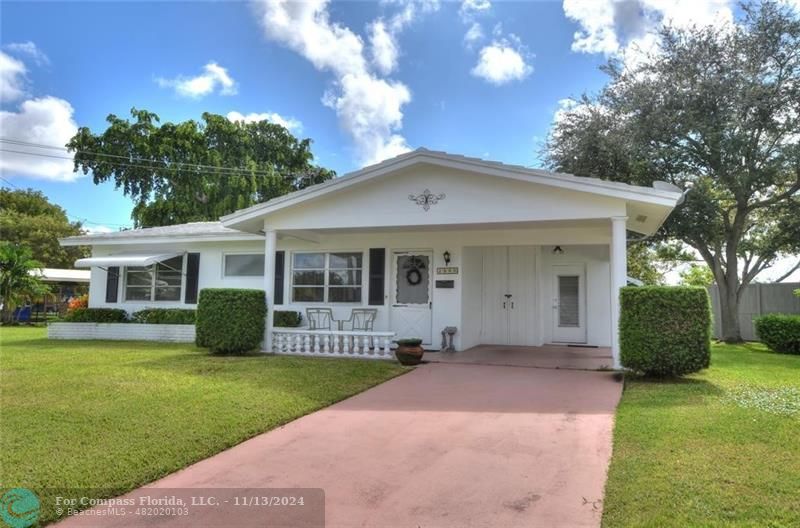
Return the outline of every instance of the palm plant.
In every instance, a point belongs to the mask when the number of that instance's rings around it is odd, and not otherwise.
[[[42,266],[33,258],[30,248],[6,242],[0,244],[0,302],[2,302],[2,319],[3,323],[11,322],[13,310],[20,302],[33,296],[42,295],[50,291],[35,272]]]

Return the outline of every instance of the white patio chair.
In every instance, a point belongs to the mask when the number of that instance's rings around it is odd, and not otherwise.
[[[306,308],[306,316],[309,323],[309,330],[333,330],[332,326],[334,321],[332,310],[331,308]]]

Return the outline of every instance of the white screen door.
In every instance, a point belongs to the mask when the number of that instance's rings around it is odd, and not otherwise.
[[[432,266],[432,253],[421,251],[399,251],[393,253],[393,279],[392,294],[391,327],[397,334],[397,338],[421,338],[424,345],[432,345],[432,301],[431,296]]]
[[[554,292],[553,299],[553,342],[586,343],[585,286],[585,270],[583,265],[559,265],[553,267]]]

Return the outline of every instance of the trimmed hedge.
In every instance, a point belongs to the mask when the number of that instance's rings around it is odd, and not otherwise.
[[[147,324],[195,324],[196,313],[195,309],[162,308],[148,308],[133,313],[131,317],[132,322]]]
[[[105,323],[124,323],[128,322],[128,316],[125,310],[113,308],[77,308],[70,311],[64,315],[63,320],[69,322],[82,322]]]
[[[710,363],[711,313],[710,302],[706,289],[701,287],[681,287],[646,286],[622,288],[620,292],[620,308],[619,337],[621,360],[623,366],[637,372],[657,377],[680,376],[707,368]]]
[[[292,328],[301,326],[302,322],[302,316],[300,312],[294,311],[274,311],[273,316],[273,323],[274,327],[287,327]]]
[[[756,332],[760,340],[772,350],[776,352],[790,354],[800,354],[800,315],[774,314],[768,314],[755,319],[755,326]]]
[[[196,344],[201,347],[210,348],[213,353],[244,353],[258,348],[264,337],[266,310],[266,299],[264,290],[223,288],[208,288],[200,291],[196,319]]]

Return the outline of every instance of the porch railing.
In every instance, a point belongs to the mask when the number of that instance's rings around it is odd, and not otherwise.
[[[394,355],[390,347],[396,334],[392,332],[362,331],[341,331],[315,330],[292,328],[273,328],[272,349],[274,353],[284,354],[333,357],[353,357],[383,359],[393,359]]]

